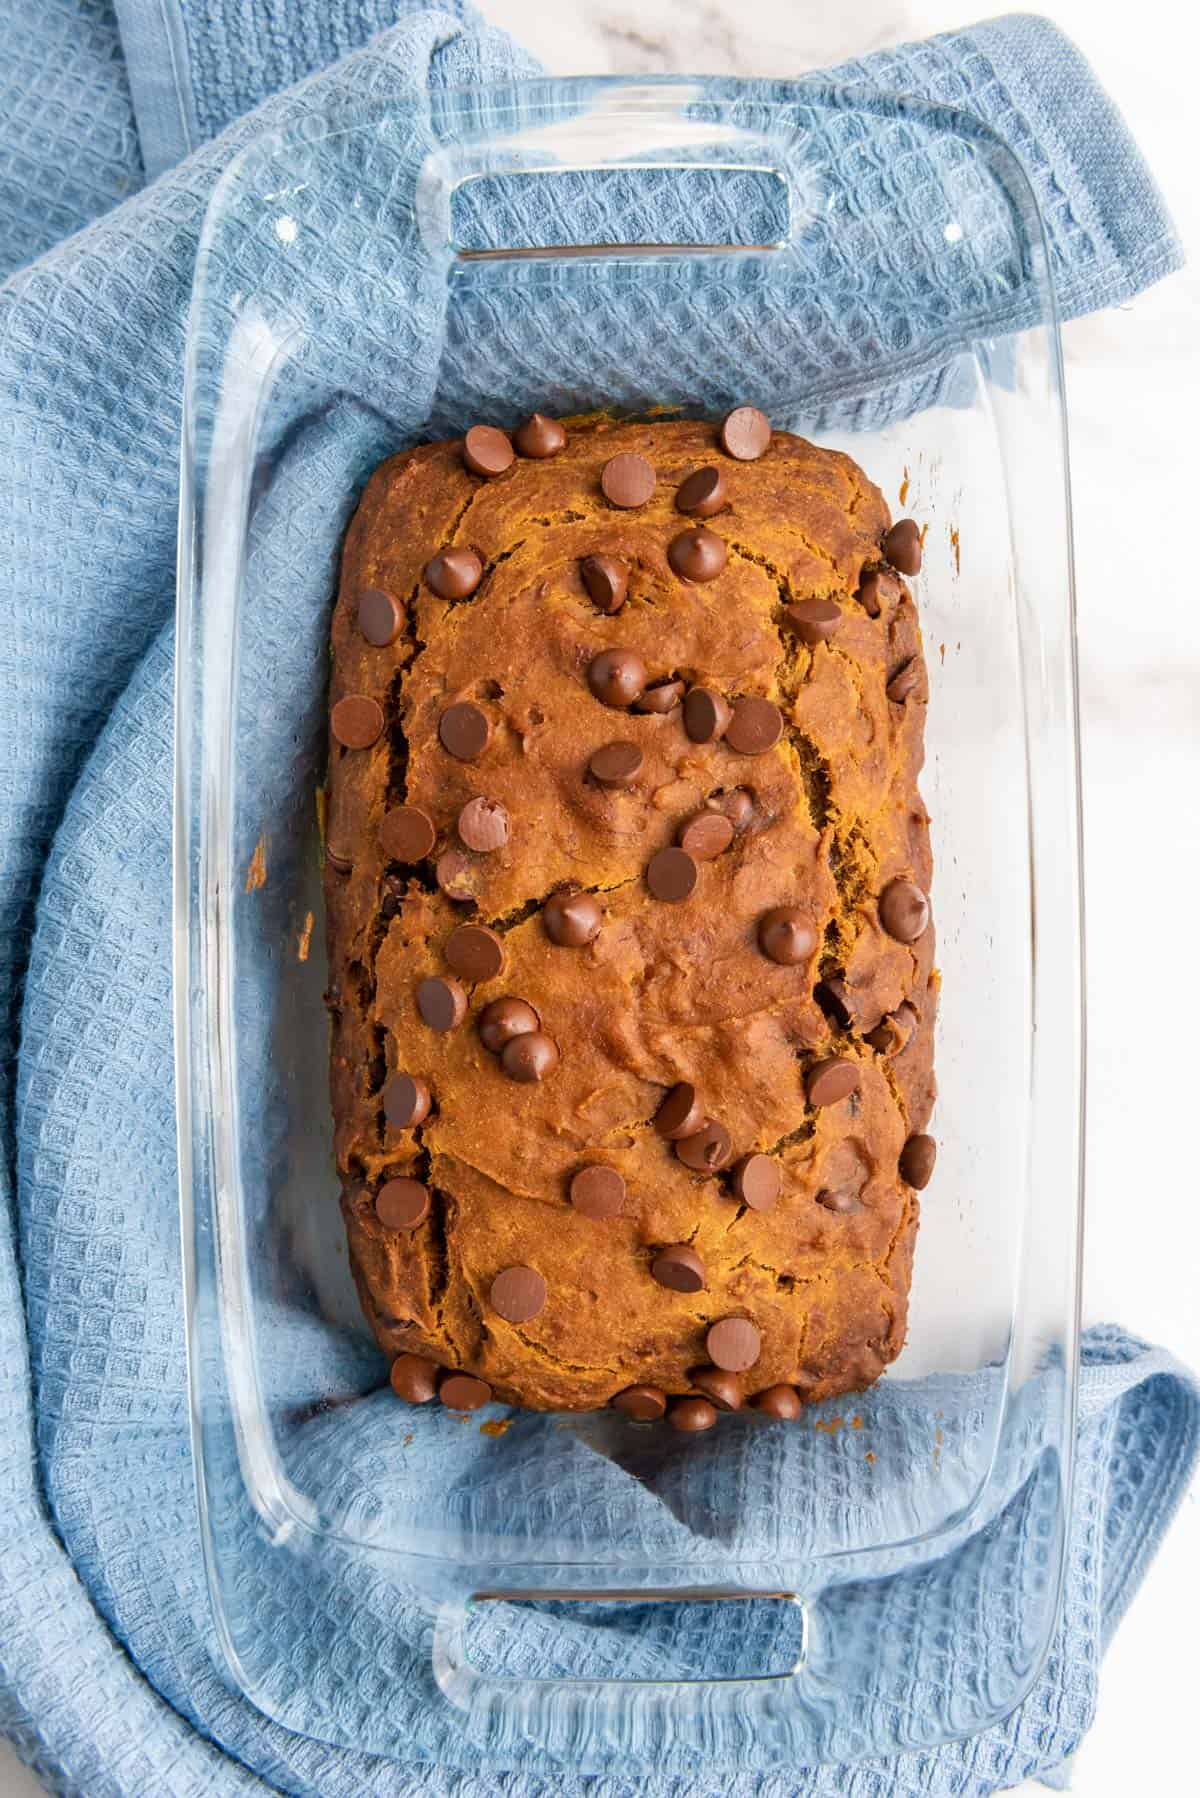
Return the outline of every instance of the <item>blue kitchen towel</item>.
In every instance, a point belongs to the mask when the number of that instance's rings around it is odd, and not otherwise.
[[[510,44],[462,10],[244,0],[204,7],[55,0],[39,25],[5,12],[0,33],[25,60],[0,153],[0,228],[10,280],[0,292],[0,614],[5,658],[0,896],[6,1042],[5,1228],[0,1239],[0,1723],[54,1789],[93,1797],[245,1789],[316,1793],[630,1793],[979,1793],[1062,1763],[1088,1726],[1098,1657],[1179,1497],[1197,1452],[1197,1387],[1171,1359],[1111,1331],[1087,1338],[1075,1516],[1063,1622],[1043,1678],[1007,1723],[935,1752],[781,1773],[708,1770],[703,1760],[613,1768],[595,1781],[575,1778],[534,1744],[510,1743],[498,1760],[420,1701],[428,1650],[402,1594],[390,1594],[365,1671],[388,1674],[412,1751],[405,1762],[327,1749],[270,1723],[223,1684],[214,1668],[191,1486],[179,1294],[170,1013],[171,611],[183,328],[199,226],[214,181],[239,146],[260,129],[301,127],[365,98],[435,104],[440,89],[532,72]],[[838,77],[974,107],[1018,147],[1043,205],[1063,310],[1079,313],[1127,297],[1178,264],[1178,247],[1138,154],[1077,53],[1044,22],[1017,18],[868,59]],[[314,418],[280,415],[281,463],[255,514],[250,564],[277,667],[311,705],[339,532],[354,488],[372,461],[434,419],[451,428],[484,397],[502,418],[530,397],[517,372],[476,359],[487,338],[420,292],[419,320],[384,344],[368,329],[337,331],[345,397]],[[938,396],[955,323],[969,317],[961,263],[933,263],[936,305],[905,313],[914,369],[903,397],[878,394],[859,316],[828,321],[824,374],[854,364],[843,395],[830,379],[826,404],[903,410]],[[389,1475],[389,1415],[369,1399],[317,1419],[304,1447],[318,1470]],[[479,1651],[523,1672],[580,1670],[605,1652],[598,1625],[543,1629],[500,1615]],[[280,1319],[294,1335],[294,1402],[372,1383],[371,1359]],[[660,1617],[633,1619],[617,1652],[643,1669],[710,1669],[705,1628],[674,1608],[668,1640]],[[528,380],[575,393],[604,374],[547,310]],[[291,1642],[301,1704],[364,1702],[302,1631]],[[575,1474],[641,1529],[670,1527],[658,1510],[642,1515],[609,1462],[584,1456]],[[888,178],[913,184],[913,253],[924,259],[922,196],[934,191],[918,140]],[[999,328],[1028,316],[1019,271],[985,291]],[[745,379],[768,384],[772,320],[758,318]],[[922,1671],[933,1706],[952,1696],[951,1657]],[[315,71],[402,13],[398,27],[324,74]],[[965,1626],[979,1569],[948,1589]],[[389,269],[394,320],[413,271]],[[471,1477],[465,1437],[458,1468],[442,1453],[437,1475]],[[643,344],[629,342],[643,386],[656,378]],[[247,121],[238,115],[282,83],[299,81]],[[49,65],[48,44],[80,50]]]

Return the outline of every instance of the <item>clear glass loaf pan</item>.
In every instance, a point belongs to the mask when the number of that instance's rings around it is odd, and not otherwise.
[[[179,1164],[196,1468],[217,1655],[234,1687],[294,1731],[409,1759],[412,1734],[391,1703],[358,1701],[389,1627],[417,1634],[423,1714],[485,1750],[515,1735],[586,1771],[654,1739],[662,1756],[700,1739],[795,1763],[939,1742],[1003,1717],[1036,1678],[1054,1628],[1070,1496],[1080,1215],[1081,937],[1075,676],[1067,462],[1053,283],[1036,202],[1013,154],[975,119],[901,98],[721,81],[584,81],[438,94],[425,112],[375,106],[259,140],[232,165],[212,201],[198,262],[188,352],[178,611],[176,877]],[[397,1405],[360,1317],[342,1243],[327,1097],[319,793],[325,756],[324,651],[339,543],[357,486],[384,454],[481,419],[509,427],[534,407],[562,415],[600,408],[716,416],[737,402],[853,455],[892,503],[926,527],[918,598],[931,679],[924,795],[932,817],[941,995],[936,1051],[938,1170],[923,1200],[907,1347],[877,1389],[784,1426],[741,1415],[697,1439],[603,1415],[458,1419]],[[597,1600],[734,1605],[765,1593],[790,1609],[787,1663],[518,1678],[472,1632],[498,1595],[598,1621]],[[1001,1632],[955,1634],[943,1684],[928,1675],[947,1600],[936,1572],[970,1540],[1012,1539],[990,1579]],[[612,1475],[668,1507],[673,1531],[631,1531],[594,1493]],[[753,1486],[754,1528],[723,1506],[730,1473]],[[919,215],[890,171],[914,156],[924,165]],[[900,1631],[861,1624],[904,1581]],[[1036,1524],[1012,1528],[1014,1494]]]

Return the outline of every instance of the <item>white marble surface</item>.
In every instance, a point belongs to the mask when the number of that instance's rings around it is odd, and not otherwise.
[[[1200,401],[1200,278],[1189,270],[1123,310],[1067,327],[1068,389],[1074,463],[1083,710],[1089,923],[1090,1089],[1085,1318],[1119,1320],[1200,1365],[1200,1310],[1193,1295],[1200,1266],[1200,1191],[1185,1158],[1184,1121],[1194,1101],[1190,1038],[1200,1011],[1194,920],[1200,881],[1196,826],[1200,780],[1200,584],[1193,536],[1200,481],[1197,412]],[[978,0],[674,0],[477,0],[488,19],[511,30],[555,72],[716,71],[789,74],[870,48],[966,23],[988,9]],[[1193,1492],[1105,1662],[1098,1718],[1076,1762],[1075,1798],[1177,1798],[1196,1787],[1189,1714],[1194,1701],[1194,1605],[1200,1585],[1200,1500]],[[1136,9],[1110,0],[1050,0],[1042,8],[1078,41],[1121,106],[1167,194],[1186,242],[1200,252],[1200,201],[1195,175],[1194,18],[1182,0],[1145,0]],[[0,1794],[21,1798],[40,1789],[0,1748]]]

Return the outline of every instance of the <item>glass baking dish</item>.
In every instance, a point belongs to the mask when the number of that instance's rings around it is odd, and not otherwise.
[[[387,1756],[413,1753],[397,1682],[453,1743],[501,1755],[514,1738],[594,1771],[653,1741],[661,1762],[693,1743],[738,1766],[839,1758],[938,1743],[1010,1712],[1036,1678],[1054,1629],[1070,1499],[1080,1234],[1081,940],[1076,709],[1067,458],[1053,280],[1035,198],[1012,152],[975,118],[901,97],[733,80],[547,81],[432,95],[427,109],[369,106],[258,140],[231,165],[211,203],[198,259],[187,355],[178,603],[176,847],[176,1002],[180,1185],[195,1456],[215,1652],[233,1686],[294,1731]],[[852,456],[926,535],[918,599],[931,678],[924,795],[932,817],[939,968],[937,1171],[924,1197],[906,1348],[876,1388],[783,1425],[740,1413],[695,1439],[602,1412],[563,1416],[400,1407],[359,1313],[343,1245],[328,1107],[320,827],[327,633],[341,536],[364,478],[386,453],[482,420],[510,428],[531,410],[716,415],[741,402]],[[684,1606],[781,1605],[773,1664],[739,1661],[740,1628],[710,1630],[711,1662],[622,1650],[618,1608],[658,1604],[665,1644]],[[948,1634],[949,1578],[986,1589],[996,1628]],[[505,1646],[530,1609],[557,1644],[536,1677]]]

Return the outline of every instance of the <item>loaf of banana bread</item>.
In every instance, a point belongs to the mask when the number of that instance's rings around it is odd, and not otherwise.
[[[336,1155],[354,1278],[400,1397],[472,1409],[492,1399],[543,1409],[618,1408],[693,1431],[744,1403],[785,1418],[806,1402],[868,1386],[903,1347],[918,1198],[932,1170],[934,974],[928,818],[918,792],[927,691],[916,610],[904,577],[920,570],[921,540],[849,458],[778,430],[750,407],[719,423],[530,419],[511,436],[489,425],[391,458],[375,472],[348,531],[333,626],[326,871]]]

